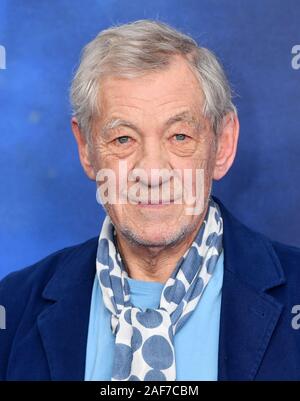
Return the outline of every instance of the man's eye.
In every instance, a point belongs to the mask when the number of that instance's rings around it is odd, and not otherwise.
[[[188,137],[184,134],[180,133],[179,134],[175,134],[174,136],[177,141],[183,141]]]
[[[129,139],[130,139],[129,136],[123,136],[116,138],[116,141],[121,144],[128,143]]]

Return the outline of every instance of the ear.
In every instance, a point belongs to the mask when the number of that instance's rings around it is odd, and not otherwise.
[[[218,135],[217,140],[217,147],[213,177],[216,180],[218,180],[225,176],[228,171],[232,165],[235,158],[238,140],[239,134],[239,123],[237,115],[234,113],[228,113],[223,119],[223,125],[221,131]]]
[[[85,135],[82,133],[77,120],[74,116],[71,120],[71,125],[74,136],[77,143],[79,156],[81,164],[84,170],[87,175],[91,180],[95,180],[96,177],[95,174],[92,164],[89,148]]]

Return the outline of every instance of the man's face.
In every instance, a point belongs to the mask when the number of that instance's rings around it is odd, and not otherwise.
[[[151,202],[151,175],[154,169],[180,170],[183,178],[185,168],[193,172],[192,177],[193,195],[196,195],[196,185],[202,185],[205,203],[209,196],[213,172],[215,153],[215,136],[207,119],[202,116],[203,94],[198,81],[185,60],[180,57],[175,57],[167,70],[147,74],[142,77],[129,79],[110,77],[105,78],[102,84],[99,99],[101,106],[101,118],[94,122],[92,156],[96,174],[101,169],[110,169],[114,172],[118,183],[120,162],[126,162],[128,175],[133,169],[142,168],[149,180],[141,179],[140,183],[148,193],[147,200]],[[171,203],[154,205],[133,203],[130,198],[126,204],[107,204],[106,208],[118,232],[137,243],[149,246],[164,246],[176,243],[179,239],[183,239],[201,223],[205,209],[199,214],[188,214],[184,196],[181,203],[172,202],[177,195],[178,186],[172,177],[169,182],[171,190],[170,195]],[[196,180],[196,169],[204,170],[204,184]],[[135,183],[128,179],[126,183],[129,190]],[[164,195],[160,193],[159,200],[165,202]],[[156,186],[161,186],[163,179]]]

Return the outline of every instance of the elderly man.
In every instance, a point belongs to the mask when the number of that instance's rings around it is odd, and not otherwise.
[[[231,99],[231,91],[222,68],[214,55],[187,36],[162,23],[142,20],[103,31],[85,47],[81,61],[72,83],[71,98],[73,107],[72,128],[77,143],[81,164],[88,177],[96,182],[97,196],[107,213],[98,236],[82,244],[60,250],[32,266],[8,276],[0,284],[0,302],[6,309],[7,319],[6,330],[0,330],[0,379],[5,380],[112,380],[116,381],[181,380],[300,380],[300,335],[295,306],[300,303],[300,253],[298,249],[273,242],[246,227],[232,216],[218,199],[211,196],[212,181],[221,179],[230,168],[235,158],[239,129],[237,113]]]

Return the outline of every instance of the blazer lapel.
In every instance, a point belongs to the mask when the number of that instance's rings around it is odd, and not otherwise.
[[[229,271],[225,271],[221,311],[219,354],[219,380],[253,380],[256,374],[268,345],[281,313],[282,306],[269,297],[257,293]]]
[[[270,289],[285,283],[284,275],[279,262],[270,242],[263,236],[250,230],[235,219],[225,208],[220,201],[216,199],[221,208],[224,224],[224,275],[222,293],[219,346],[219,380],[254,380],[281,313],[283,306],[266,292]]]
[[[64,265],[59,267],[57,272],[48,284],[43,293],[44,298],[53,302],[38,316],[38,326],[50,369],[51,380],[84,380],[86,348],[92,287],[96,271],[96,255],[97,239],[93,239],[83,248],[77,249]]]

